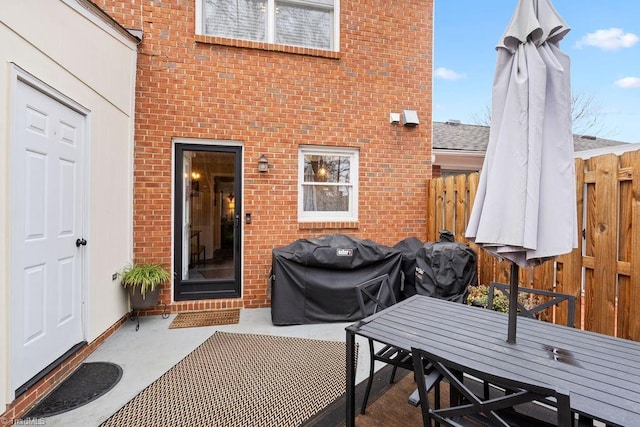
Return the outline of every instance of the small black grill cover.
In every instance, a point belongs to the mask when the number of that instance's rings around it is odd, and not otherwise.
[[[390,283],[398,300],[400,284],[401,252],[393,248],[377,244],[369,240],[362,240],[342,234],[335,234],[312,239],[300,239],[283,248],[277,248],[272,251],[272,293],[271,312],[273,325],[311,324],[315,323],[351,321],[358,320],[364,316],[360,313],[355,290],[356,285],[384,274],[388,274]]]
[[[440,241],[426,244],[416,253],[415,287],[418,294],[464,303],[468,293],[468,286],[477,286],[477,255],[469,246],[456,242]]]
[[[409,237],[402,240],[395,245],[394,248],[400,250],[402,254],[402,271],[404,280],[401,289],[401,299],[406,299],[416,294],[415,279],[416,257],[417,252],[423,247],[424,243],[419,239],[415,237]]]

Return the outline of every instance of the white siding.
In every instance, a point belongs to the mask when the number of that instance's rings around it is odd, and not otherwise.
[[[11,228],[8,205],[10,201],[11,178],[11,109],[16,70],[22,70],[90,112],[88,119],[86,168],[91,172],[86,193],[88,200],[86,235],[89,242],[85,264],[84,278],[86,326],[86,339],[91,342],[128,311],[127,300],[123,291],[111,278],[112,274],[130,261],[132,250],[132,168],[136,51],[136,41],[90,12],[80,0],[0,0],[0,118],[0,207],[0,274],[0,340],[0,408],[13,401],[14,393],[10,386],[10,354],[11,308],[9,304],[9,276],[10,258],[9,247]]]

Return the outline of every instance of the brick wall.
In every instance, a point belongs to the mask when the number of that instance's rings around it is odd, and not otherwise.
[[[244,142],[244,212],[252,212],[252,224],[244,226],[243,299],[174,303],[171,310],[235,307],[265,307],[270,305],[267,282],[273,248],[283,246],[299,238],[342,232],[390,246],[410,235],[425,239],[426,178],[430,178],[433,0],[397,0],[391,3],[378,0],[342,0],[340,7],[340,52],[327,52],[195,35],[195,0],[154,1],[148,0],[93,0],[126,28],[143,30],[144,38],[139,47],[136,109],[134,199],[134,258],[168,264],[172,262],[172,138],[199,138],[215,140],[236,140]],[[297,184],[298,146],[303,144],[360,148],[359,220],[356,224],[327,223],[302,224],[297,222]],[[389,113],[405,109],[418,110],[420,126],[412,128],[389,124]],[[266,174],[257,173],[257,158],[264,153],[274,167]],[[171,302],[171,289],[163,289],[162,300]]]

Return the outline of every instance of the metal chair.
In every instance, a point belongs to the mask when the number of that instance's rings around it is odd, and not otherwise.
[[[571,426],[573,422],[569,397],[567,393],[550,388],[485,373],[453,362],[422,349],[412,348],[413,361],[416,378],[421,378],[425,366],[430,366],[448,382],[453,394],[448,408],[431,408],[428,399],[429,384],[424,381],[417,381],[424,427],[431,426],[431,421],[448,426],[547,426],[551,425],[564,426]],[[505,395],[489,398],[485,396],[478,396],[462,379],[464,373],[512,391]],[[543,401],[548,404],[550,398],[555,404],[556,423],[551,424],[535,416],[534,411],[520,411],[523,405],[531,405]]]
[[[519,302],[517,302],[518,314],[520,316],[536,319],[538,318],[537,314],[542,312],[548,308],[561,303],[567,300],[567,326],[574,327],[575,309],[575,296],[538,289],[522,287],[518,287],[518,293],[525,293],[543,296],[548,299],[544,302],[528,308]],[[497,282],[490,282],[487,303],[487,308],[493,309],[493,300],[496,288],[499,290],[508,298],[510,294],[510,285]],[[485,398],[489,393],[489,384],[485,381],[484,386]]]
[[[364,317],[374,314],[396,303],[396,298],[389,280],[388,274],[384,274],[355,286],[356,295],[361,312]],[[394,383],[396,372],[398,367],[413,371],[411,353],[405,350],[389,345],[385,345],[379,350],[375,352],[373,340],[369,339],[370,366],[369,377],[360,413],[364,414],[373,382],[375,362],[382,362],[393,366],[390,383]]]
[[[541,312],[548,308],[566,301],[568,305],[567,316],[567,326],[574,327],[575,309],[575,296],[573,295],[558,293],[539,289],[519,287],[517,291],[547,297],[546,301],[538,305],[528,308],[518,302],[518,315],[536,319],[536,314]],[[508,284],[495,282],[491,282],[489,286],[487,308],[492,309],[495,289],[498,289],[508,297],[510,289]]]

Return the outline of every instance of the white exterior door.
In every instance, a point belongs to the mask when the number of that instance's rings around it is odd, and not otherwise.
[[[85,116],[72,109],[28,84],[18,79],[14,98],[12,132],[11,215],[11,304],[10,320],[12,337],[11,360],[11,383],[14,390],[21,386],[77,344],[84,340],[82,305],[82,269],[83,253],[86,249],[83,233],[83,152],[85,141]]]

